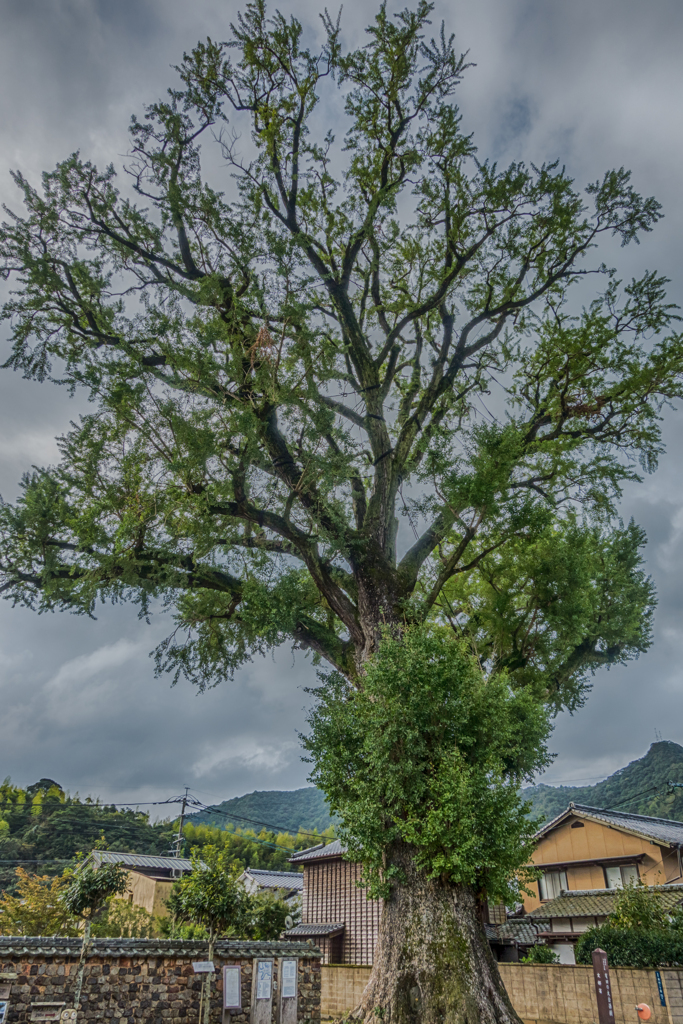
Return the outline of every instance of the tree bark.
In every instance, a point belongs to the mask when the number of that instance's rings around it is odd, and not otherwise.
[[[353,1016],[358,1019],[381,1021],[388,1024],[520,1024],[503,984],[486,936],[476,894],[472,888],[454,886],[439,879],[429,879],[415,867],[412,849],[402,846],[392,851],[390,862],[402,870],[405,880],[397,883],[384,905],[372,974]]]

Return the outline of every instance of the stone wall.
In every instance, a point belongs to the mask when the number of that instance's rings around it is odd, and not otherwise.
[[[95,939],[86,960],[78,1021],[105,1021],[109,1024],[139,1024],[143,1021],[158,1024],[197,1024],[203,975],[194,973],[191,963],[208,959],[208,943],[163,940]],[[0,1002],[5,995],[10,1003],[4,1024],[26,1024],[58,1018],[63,1009],[73,1006],[74,987],[81,944],[79,939],[0,937]],[[320,953],[307,943],[221,941],[216,944],[214,955],[216,972],[212,977],[210,1024],[249,1024],[254,958],[274,958],[276,962],[272,1024],[277,1024],[277,961],[279,957],[299,958],[297,1021],[301,1024],[317,1024],[320,1019]],[[222,1015],[222,966],[237,963],[242,967],[242,1011]]]

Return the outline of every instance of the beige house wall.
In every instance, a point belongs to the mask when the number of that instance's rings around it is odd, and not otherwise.
[[[163,917],[168,916],[166,902],[173,884],[172,881],[154,879],[134,871],[128,871],[128,898],[133,905],[142,907],[155,916]]]
[[[595,859],[604,860],[611,858],[643,856],[637,867],[642,881],[649,885],[662,884],[676,879],[679,874],[677,853],[640,837],[629,834],[607,825],[571,816],[539,841],[532,859],[537,866],[560,864],[567,865],[567,885],[570,890],[605,888],[603,869],[598,865],[579,864],[572,868],[571,862]],[[541,904],[537,881],[528,885],[535,895],[524,897],[525,912],[529,913]],[[584,827],[572,828],[572,824],[580,820]]]
[[[525,965],[500,963],[499,970],[515,1010],[526,1024],[593,1024],[598,1018],[592,967],[555,965]],[[634,1008],[637,1003],[646,1002],[653,1013],[649,1024],[683,1024],[683,970],[661,969],[667,1007],[661,1007],[655,972],[618,968],[610,970],[616,1024],[633,1024],[637,1019]],[[371,972],[371,967],[322,966],[321,1014],[322,1018],[338,1018],[354,1009],[358,1004]]]

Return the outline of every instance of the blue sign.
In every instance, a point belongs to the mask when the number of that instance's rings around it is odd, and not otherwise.
[[[661,975],[659,970],[655,971],[659,994],[661,1007],[665,1007],[666,1003]]]

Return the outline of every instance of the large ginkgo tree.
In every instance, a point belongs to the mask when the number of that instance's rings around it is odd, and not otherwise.
[[[16,174],[25,209],[10,214],[0,236],[0,257],[11,292],[4,310],[13,345],[7,365],[33,378],[62,382],[89,395],[93,408],[61,440],[61,463],[27,475],[19,501],[1,507],[0,588],[12,601],[32,607],[90,612],[97,599],[133,599],[145,612],[164,602],[174,609],[178,627],[158,651],[158,666],[207,687],[228,676],[249,656],[291,641],[329,666],[317,695],[308,744],[314,774],[341,815],[344,839],[385,907],[373,974],[358,1014],[390,1020],[514,1020],[481,924],[487,900],[506,898],[530,852],[530,829],[518,785],[546,762],[545,742],[553,713],[580,705],[593,670],[638,656],[649,644],[653,593],[641,565],[642,531],[616,517],[621,485],[657,465],[662,405],[680,395],[683,347],[661,277],[651,271],[626,284],[600,260],[601,237],[632,243],[659,220],[659,205],[636,194],[624,169],[579,189],[558,164],[497,166],[478,156],[453,99],[467,64],[444,29],[433,40],[428,2],[393,16],[381,7],[361,48],[345,50],[338,22],[304,26],[255,0],[238,19],[226,44],[207,40],[182,58],[176,87],[132,123],[127,175],[72,155],[36,183]]]

